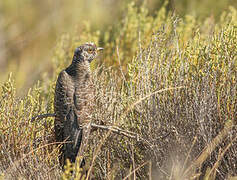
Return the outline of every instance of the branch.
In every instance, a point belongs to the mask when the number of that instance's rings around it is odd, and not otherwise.
[[[140,135],[133,132],[127,131],[119,128],[115,126],[107,126],[103,125],[91,124],[92,130],[96,130],[98,129],[110,131],[116,134],[125,136],[132,139],[136,139],[138,141],[143,141],[149,145],[151,146],[151,143],[140,136]],[[50,117],[55,117],[55,114],[51,113],[46,113],[48,114],[43,114],[35,116],[31,119],[31,122],[35,122],[33,121],[43,119],[45,118]]]
[[[32,118],[31,117],[31,122],[35,122],[33,121],[43,119],[49,117],[53,117],[57,116],[53,113],[46,113],[48,114],[43,114],[35,116]]]
[[[127,137],[135,139],[139,139],[138,135],[137,134],[132,132],[126,131],[117,127],[110,126],[100,125],[95,124],[91,124],[91,126],[92,128],[97,130],[98,129],[106,130],[110,131],[109,130],[113,132],[114,133],[121,135],[123,135]]]
[[[132,139],[135,139],[137,141],[142,141],[149,145],[150,146],[152,146],[152,144],[147,140],[143,138],[138,134],[134,133],[135,132],[126,131],[115,126],[108,126],[93,124],[91,124],[91,127],[94,128],[98,129],[107,130],[119,135],[122,135]]]

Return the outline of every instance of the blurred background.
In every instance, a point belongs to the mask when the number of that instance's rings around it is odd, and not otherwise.
[[[127,5],[131,0],[118,1],[116,0],[59,0],[45,0],[41,1],[35,0],[0,0],[0,82],[5,81],[10,71],[13,72],[16,82],[16,86],[20,89],[25,89],[29,87],[38,80],[41,73],[50,71],[52,62],[53,51],[59,38],[65,33],[72,33],[79,32],[84,24],[88,23],[92,30],[103,32],[121,21],[126,11]],[[208,17],[212,17],[218,20],[220,14],[230,6],[237,7],[237,0],[169,0],[166,8],[180,17],[184,16],[188,14],[192,15],[199,19]],[[164,0],[147,0],[145,3],[149,10],[149,14],[152,15],[164,4]],[[135,1],[137,6],[141,5],[145,1]]]

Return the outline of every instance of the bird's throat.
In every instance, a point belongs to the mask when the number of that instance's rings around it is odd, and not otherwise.
[[[81,61],[79,62],[72,62],[72,63],[66,70],[68,74],[79,79],[90,76],[91,72],[90,67],[90,63],[87,61]]]

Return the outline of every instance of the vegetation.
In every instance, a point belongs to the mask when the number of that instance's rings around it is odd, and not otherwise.
[[[74,0],[41,1],[29,0],[9,0],[0,2],[0,73],[0,82],[5,81],[9,72],[14,72],[13,75],[17,89],[17,94],[22,95],[26,94],[29,88],[36,84],[40,77],[45,72],[52,72],[52,61],[51,61],[53,49],[62,33],[68,32],[74,38],[81,38],[81,32],[84,32],[85,24],[89,25],[91,30],[96,31],[100,31],[100,38],[104,38],[104,33],[113,35],[113,31],[120,31],[120,28],[110,28],[120,23],[121,19],[125,19],[127,8],[127,4],[135,0],[125,0],[121,1],[111,0],[82,0],[78,1]],[[230,5],[237,8],[237,0],[191,0],[181,0],[177,1],[173,0],[146,0],[145,5],[147,13],[153,17],[162,6],[165,1],[168,1],[166,8],[167,11],[174,12],[179,16],[183,18],[188,14],[193,16],[197,20],[204,20],[209,16],[218,21],[223,11],[227,12]],[[136,0],[135,4],[138,8],[144,1],[142,0]],[[111,41],[119,37],[113,36],[109,36]],[[87,33],[86,35],[84,40],[88,41]],[[78,32],[73,34],[74,31]]]
[[[64,173],[60,170],[57,158],[58,152],[54,139],[53,126],[53,118],[31,121],[32,117],[38,114],[53,113],[53,101],[55,81],[59,72],[71,62],[73,48],[86,41],[92,41],[104,47],[105,51],[92,65],[94,82],[96,90],[96,107],[93,113],[93,122],[97,124],[103,123],[109,126],[117,126],[138,137],[130,138],[108,131],[99,130],[91,134],[90,147],[86,155],[88,172],[92,174],[96,179],[127,179],[131,178],[144,179],[205,179],[231,179],[237,176],[237,141],[236,137],[237,109],[237,52],[236,48],[237,40],[237,10],[233,7],[222,13],[218,21],[211,17],[201,19],[188,15],[179,17],[167,11],[167,3],[158,11],[151,15],[145,5],[138,6],[131,2],[126,9],[122,22],[102,32],[94,30],[89,23],[84,23],[84,29],[77,30],[71,34],[64,34],[58,42],[54,50],[52,61],[51,73],[45,72],[41,74],[41,80],[32,87],[24,97],[18,97],[17,92],[17,87],[11,74],[6,82],[2,84],[0,91],[0,179],[69,179],[72,175],[79,179],[85,172],[69,163]],[[71,169],[75,169],[74,174],[69,173]]]

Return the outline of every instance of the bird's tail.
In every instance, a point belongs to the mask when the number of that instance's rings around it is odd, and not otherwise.
[[[85,162],[84,161],[85,152],[86,152],[88,147],[89,139],[91,128],[91,123],[88,123],[86,126],[82,127],[82,140],[81,144],[77,157],[79,157],[79,161],[81,162],[75,162],[80,164],[79,165],[81,168]]]

